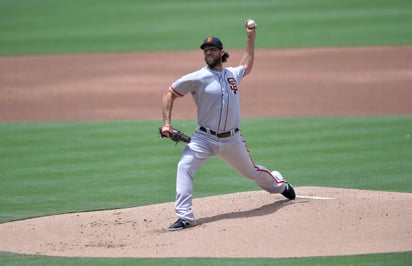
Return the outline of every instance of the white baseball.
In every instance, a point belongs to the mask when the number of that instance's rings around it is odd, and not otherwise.
[[[247,22],[246,26],[250,29],[252,29],[256,28],[257,24],[256,23],[253,19],[249,19]]]

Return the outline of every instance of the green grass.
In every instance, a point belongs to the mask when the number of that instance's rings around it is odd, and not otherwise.
[[[412,2],[408,0],[365,0],[361,1],[349,0],[296,0],[290,1],[276,0],[259,0],[255,1],[241,0],[214,0],[208,1],[178,0],[174,1],[164,0],[143,1],[125,0],[112,1],[108,0],[34,0],[28,1],[0,0],[0,55],[10,55],[64,53],[113,52],[198,49],[201,41],[208,35],[221,36],[227,49],[244,48],[245,37],[242,22],[250,16],[259,23],[257,48],[327,46],[403,45],[412,43]]]
[[[0,167],[1,171],[0,202],[0,222],[45,215],[88,210],[121,208],[173,201],[176,165],[183,147],[182,143],[175,147],[170,141],[159,139],[156,130],[161,121],[120,121],[114,122],[6,123],[0,124]],[[247,119],[242,122],[243,132],[255,162],[280,171],[296,186],[310,186],[314,185],[391,191],[412,192],[412,135],[412,117],[319,118],[289,118]],[[257,186],[249,180],[240,176],[222,161],[212,157],[200,170],[195,180],[196,197],[200,197],[241,191],[258,190]],[[191,132],[195,126],[195,121],[176,121],[176,126],[187,132]]]
[[[327,257],[300,258],[274,259],[225,258],[220,259],[206,258],[198,258],[176,259],[171,258],[163,259],[143,259],[125,258],[121,259],[105,258],[68,258],[56,257],[34,256],[26,256],[7,253],[0,253],[0,264],[4,266],[13,265],[23,265],[27,266],[44,265],[59,265],[63,266],[76,265],[86,265],[91,266],[96,265],[100,266],[113,265],[121,265],[125,266],[130,265],[166,265],[184,265],[207,266],[211,265],[218,266],[238,266],[261,265],[276,266],[299,265],[319,265],[350,266],[368,265],[373,266],[402,266],[409,265],[412,258],[412,252],[406,252],[402,253],[374,254],[367,255],[349,256]]]
[[[281,170],[291,181],[300,185],[316,185],[338,187],[393,191],[412,192],[412,164],[412,130],[411,117],[389,117],[325,118],[275,119],[255,119],[247,121],[245,135],[252,128],[251,136],[266,136],[256,139],[249,145],[256,160]],[[258,151],[255,155],[254,149]],[[268,136],[268,132],[273,132]]]
[[[148,122],[141,123],[125,122],[94,123],[16,124],[0,124],[1,136],[1,155],[0,166],[2,174],[0,192],[1,201],[0,206],[1,212],[0,221],[40,215],[47,213],[80,211],[86,209],[109,209],[124,206],[143,205],[155,202],[172,200],[175,194],[169,185],[174,182],[173,173],[168,171],[176,162],[177,156],[167,156],[166,150],[164,156],[159,156],[161,146],[155,128],[160,123]]]

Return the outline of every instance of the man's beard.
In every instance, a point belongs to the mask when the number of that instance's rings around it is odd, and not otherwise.
[[[213,59],[213,61],[209,63],[210,62],[206,59],[208,58],[205,58],[205,61],[209,67],[209,68],[213,69],[217,66],[221,64],[222,62],[220,57],[216,57],[218,58]]]

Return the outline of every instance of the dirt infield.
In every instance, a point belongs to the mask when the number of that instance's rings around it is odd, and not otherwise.
[[[412,251],[412,194],[311,187],[297,187],[299,199],[287,202],[281,195],[271,195],[262,191],[225,195],[194,200],[194,210],[201,225],[181,232],[167,232],[166,227],[175,220],[172,203],[109,211],[58,215],[0,224],[0,250],[28,254],[40,254],[58,256],[125,257],[293,257],[339,255],[405,251]],[[161,119],[160,105],[162,92],[179,76],[204,66],[201,51],[171,52],[50,56],[0,57],[0,122],[135,119]],[[243,117],[282,116],[403,115],[412,115],[412,47],[352,48],[257,50],[254,71],[241,84]],[[195,118],[194,106],[189,96],[176,101],[174,118]],[[230,51],[229,66],[240,61],[241,51]]]
[[[50,121],[73,120],[148,119],[161,119],[160,105],[162,92],[177,78],[204,65],[201,50],[185,52],[163,53],[135,53],[58,56],[0,57],[0,121]],[[252,74],[241,83],[242,113],[244,117],[281,116],[315,116],[412,114],[411,100],[412,96],[412,47],[377,47],[373,48],[349,48],[257,50],[256,61]],[[174,118],[195,118],[193,101],[190,96],[177,101]],[[227,65],[234,65],[240,61],[241,51],[229,51],[231,56]]]

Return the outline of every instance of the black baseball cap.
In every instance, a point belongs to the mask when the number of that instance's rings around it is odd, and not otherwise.
[[[200,49],[204,49],[205,46],[215,46],[220,49],[223,49],[223,45],[219,38],[211,36],[210,36],[205,39],[200,47]]]

